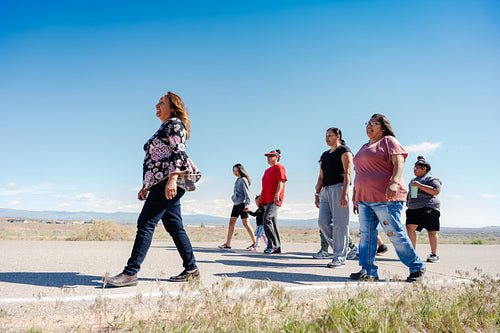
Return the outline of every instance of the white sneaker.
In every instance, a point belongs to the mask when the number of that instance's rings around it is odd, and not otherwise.
[[[430,254],[427,258],[427,260],[425,261],[432,263],[436,263],[440,261],[440,259],[438,255],[434,254]]]
[[[320,251],[312,256],[315,259],[327,259],[333,257],[328,252],[321,250]]]
[[[328,269],[329,268],[341,268],[346,267],[346,263],[344,262],[335,261],[335,262],[333,261],[327,264]]]

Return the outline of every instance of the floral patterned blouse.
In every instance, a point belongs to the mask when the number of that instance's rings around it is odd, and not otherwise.
[[[143,165],[143,183],[144,189],[148,189],[167,178],[170,173],[180,173],[177,180],[177,185],[187,191],[194,191],[196,188],[196,183],[201,179],[201,173],[187,155],[185,150],[187,138],[187,131],[183,122],[178,118],[174,117],[165,121],[154,135],[148,140],[144,146],[145,153],[146,153]]]

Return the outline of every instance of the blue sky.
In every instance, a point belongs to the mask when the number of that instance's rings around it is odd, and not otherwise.
[[[31,210],[104,211],[140,211],[141,203],[135,198],[140,185],[144,143],[160,125],[153,108],[159,98],[169,89],[183,97],[192,121],[192,137],[188,144],[188,153],[204,175],[198,190],[183,198],[183,213],[229,216],[233,184],[232,165],[242,162],[253,180],[251,195],[260,193],[260,179],[267,166],[264,153],[279,147],[288,175],[285,202],[279,214],[283,218],[315,218],[318,212],[312,202],[320,154],[328,148],[324,142],[325,129],[333,126],[341,128],[347,143],[355,153],[367,140],[364,124],[373,113],[382,113],[389,117],[399,141],[410,151],[403,177],[408,184],[417,155],[423,154],[432,165],[432,173],[442,180],[442,226],[500,226],[499,155],[495,139],[500,118],[500,3],[493,1],[234,1],[1,1],[0,22],[0,207]]]

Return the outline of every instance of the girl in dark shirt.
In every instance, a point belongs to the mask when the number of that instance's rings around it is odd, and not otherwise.
[[[255,212],[253,212],[249,210],[248,213],[250,215],[256,217],[256,222],[257,226],[255,230],[255,234],[256,240],[253,247],[250,248],[251,251],[257,251],[258,249],[259,241],[262,237],[267,248],[267,240],[264,234],[263,226],[263,222],[264,208],[260,203],[260,195],[257,195],[255,199],[256,204],[257,208]]]

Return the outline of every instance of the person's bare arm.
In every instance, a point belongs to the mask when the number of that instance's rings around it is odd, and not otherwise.
[[[401,154],[392,154],[391,157],[391,161],[393,165],[393,172],[386,190],[386,199],[391,200],[396,197],[398,188],[399,181],[402,177],[403,170],[404,166],[404,156]]]

